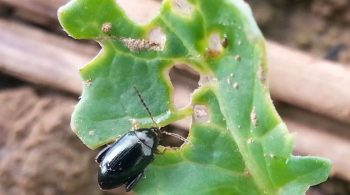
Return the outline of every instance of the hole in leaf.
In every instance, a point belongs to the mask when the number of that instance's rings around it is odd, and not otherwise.
[[[152,0],[144,0],[142,1],[147,1],[147,3],[140,3],[140,0],[116,0],[116,1],[125,12],[128,17],[133,21],[139,24],[146,24],[151,21],[154,17],[158,15],[161,4],[156,1]]]
[[[195,71],[189,67],[185,65],[174,65],[169,71],[169,76],[172,83],[174,89],[173,92],[173,101],[176,108],[180,109],[190,105],[191,101],[191,95],[194,90],[198,88],[199,74]],[[188,134],[191,122],[193,117],[189,116],[185,118],[180,120],[179,120],[168,126],[162,128],[162,130],[179,135],[182,137],[187,139]],[[179,147],[184,143],[182,140],[172,136],[166,135],[162,135],[160,145],[168,147]]]
[[[216,33],[212,33],[209,38],[209,48],[208,46],[209,52],[215,53],[219,53],[221,51],[222,47],[221,42],[220,35]]]
[[[213,33],[211,33],[209,37],[208,44],[207,52],[209,56],[213,56],[213,57],[218,55],[222,53],[222,50],[228,46],[228,42],[227,35],[220,36],[220,34],[215,32]]]
[[[203,105],[195,105],[193,111],[194,109],[193,117],[194,121],[198,123],[204,123],[209,122],[209,115],[207,106]]]
[[[164,32],[162,31],[160,27],[156,27],[156,28],[151,29],[149,33],[149,41],[154,43],[158,45],[159,46],[159,50],[163,50],[166,42],[166,36]]]
[[[164,127],[160,130],[176,134],[186,139],[187,139],[189,131],[188,130],[189,126],[190,128],[191,120],[191,116],[190,116],[178,121],[177,121],[170,125]],[[175,137],[163,134],[162,133],[160,141],[160,145],[167,147],[179,147],[185,143],[182,140]]]
[[[196,89],[198,88],[199,74],[187,66],[183,65],[175,65],[169,72],[169,76],[171,81],[174,88],[173,101],[177,109],[180,109],[190,104],[190,100],[192,92]]]
[[[187,16],[191,15],[193,7],[192,9],[191,5],[185,0],[173,0],[172,3],[173,6],[175,11],[179,12],[180,14],[187,15]]]

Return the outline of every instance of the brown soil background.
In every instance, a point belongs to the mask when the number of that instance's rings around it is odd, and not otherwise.
[[[96,180],[97,166],[94,161],[95,154],[97,153],[86,148],[70,129],[70,115],[77,100],[73,97],[42,89],[22,83],[18,84],[16,80],[1,75],[0,94],[0,100],[1,104],[0,117],[0,194],[7,195],[58,195],[62,194],[75,195],[101,195],[106,193],[98,189]],[[120,189],[109,192],[109,193],[120,194]],[[19,86],[13,86],[16,82]],[[11,87],[7,86],[11,82]]]
[[[247,2],[251,5],[256,19],[266,38],[268,38],[284,44],[290,46],[307,51],[319,57],[328,57],[329,59],[350,65],[350,0],[310,0],[306,1],[300,0],[248,0]]]
[[[0,175],[1,191],[5,194],[48,194],[76,194],[77,190],[91,194],[100,194],[93,186],[91,180],[86,180],[85,178],[93,177],[95,168],[89,163],[92,159],[94,152],[88,151],[77,139],[69,129],[69,117],[75,102],[70,98],[65,97],[55,94],[44,94],[40,95],[30,87],[21,87],[14,89],[7,89],[1,90],[0,97],[0,102],[3,102],[0,112],[0,125],[1,133],[0,142],[2,159],[0,163]]]
[[[10,78],[4,75],[0,75],[0,100],[1,104],[0,119],[0,194],[33,195],[54,195],[67,194],[77,195],[124,194],[122,188],[109,192],[102,192],[97,188],[96,177],[97,166],[93,160],[96,153],[86,148],[71,131],[69,125],[71,112],[78,98],[65,94],[55,92]],[[310,52],[315,55],[344,63],[350,65],[350,0],[316,0],[312,1],[290,0],[249,0],[248,2],[252,5],[256,18],[266,37],[284,44]],[[333,178],[325,183],[311,189],[309,195],[343,195],[350,194],[350,184],[344,181]]]

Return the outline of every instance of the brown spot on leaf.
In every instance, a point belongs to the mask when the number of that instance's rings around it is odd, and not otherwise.
[[[94,136],[95,135],[95,131],[93,130],[91,130],[87,133],[91,136]]]
[[[258,77],[261,83],[265,86],[267,86],[267,76],[266,71],[262,66],[261,64],[259,67],[258,73]]]
[[[107,22],[101,25],[103,26],[101,28],[102,32],[106,33],[110,33],[112,29],[112,23],[108,22]]]
[[[256,127],[257,125],[257,119],[255,106],[252,110],[250,117],[251,119],[252,124]]]
[[[235,61],[241,61],[241,56],[239,55],[237,55],[234,57]]]
[[[83,81],[83,84],[88,87],[92,85],[92,80],[90,79]]]
[[[126,38],[120,38],[121,42],[131,51],[137,51],[144,50],[161,51],[161,46],[160,44],[153,41],[148,40],[144,39],[140,39]]]
[[[200,123],[208,122],[209,120],[208,110],[206,106],[202,105],[195,105],[194,108],[194,121]]]
[[[228,41],[227,36],[225,33],[224,37],[221,42],[222,47],[225,48],[228,46]]]
[[[185,0],[173,0],[173,6],[175,9],[175,11],[179,12],[181,14],[186,15],[190,15],[192,12],[192,8],[190,4]]]
[[[244,174],[245,177],[251,177],[251,175],[249,171],[250,170],[245,170],[243,174]]]

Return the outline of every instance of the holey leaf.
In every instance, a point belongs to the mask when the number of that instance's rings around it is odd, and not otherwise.
[[[217,194],[237,194],[241,195],[266,194],[284,194],[293,195],[302,194],[311,186],[326,180],[331,164],[321,158],[292,156],[292,138],[275,110],[269,95],[266,78],[267,71],[264,40],[253,18],[249,7],[241,0],[163,0],[159,15],[146,25],[135,24],[128,18],[114,0],[73,0],[59,10],[59,20],[66,31],[73,37],[79,39],[92,39],[99,42],[102,49],[95,59],[79,70],[84,83],[83,94],[73,113],[71,125],[76,134],[91,150],[117,139],[121,135],[137,126],[142,127],[152,127],[152,122],[134,91],[133,86],[138,89],[158,124],[164,126],[178,120],[192,115],[193,119],[188,136],[189,143],[176,150],[168,150],[155,156],[155,160],[145,169],[145,176],[134,190],[140,194],[208,195]],[[191,104],[179,110],[175,108],[173,101],[173,89],[167,72],[176,64],[186,64],[201,75],[201,85],[192,96]]]

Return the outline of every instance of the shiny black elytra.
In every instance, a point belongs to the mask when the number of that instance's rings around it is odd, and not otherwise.
[[[144,170],[153,159],[154,157],[154,152],[156,152],[159,141],[157,132],[159,128],[146,128],[128,132],[124,135],[113,144],[103,149],[96,157],[96,162],[99,163],[98,182],[101,189],[105,190],[115,188],[125,184],[126,191],[130,191],[138,182],[143,176]]]
[[[96,156],[96,161],[99,165],[98,178],[98,182],[101,189],[106,190],[118,187],[124,184],[126,191],[130,191],[140,180],[143,176],[144,170],[151,162],[153,159],[159,143],[159,136],[161,132],[159,127],[153,127],[151,128],[144,128],[129,132],[125,134],[115,142],[113,144],[106,147]],[[148,108],[144,102],[138,90],[134,87],[135,90],[141,102],[155,125],[157,126]]]

